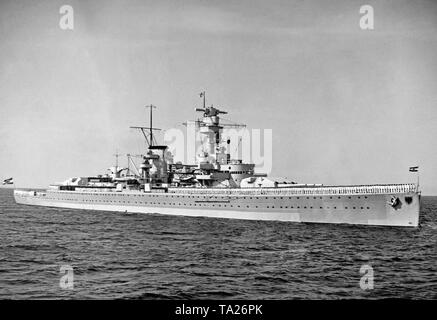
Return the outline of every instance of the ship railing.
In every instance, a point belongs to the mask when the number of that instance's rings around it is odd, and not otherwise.
[[[251,188],[229,189],[209,189],[185,188],[169,189],[167,192],[185,194],[205,194],[236,195],[277,195],[281,196],[292,195],[350,195],[383,194],[412,193],[418,192],[417,184],[396,184],[394,185],[373,185],[351,186],[302,187],[278,188]]]
[[[46,192],[42,191],[28,190],[14,190],[14,194],[20,196],[46,196]]]

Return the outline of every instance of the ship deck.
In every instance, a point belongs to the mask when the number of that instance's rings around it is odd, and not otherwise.
[[[397,184],[375,185],[324,186],[304,186],[294,187],[272,188],[241,188],[235,189],[213,188],[169,188],[168,193],[189,194],[204,194],[237,195],[282,195],[286,196],[291,195],[344,195],[367,194],[383,194],[406,193],[418,193],[418,188],[416,184],[408,183],[410,184]]]

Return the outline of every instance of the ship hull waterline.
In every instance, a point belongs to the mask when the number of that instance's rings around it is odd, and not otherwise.
[[[290,196],[258,196],[200,195],[169,193],[119,192],[86,192],[66,191],[44,192],[34,191],[14,190],[14,197],[17,204],[74,209],[137,213],[172,215],[183,216],[254,220],[266,220],[290,222],[321,223],[388,226],[416,227],[419,225],[420,197],[419,192],[411,192],[392,194],[319,195],[315,196],[310,195]],[[390,202],[395,195],[399,202],[395,207]]]

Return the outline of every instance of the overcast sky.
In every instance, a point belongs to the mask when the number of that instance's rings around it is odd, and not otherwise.
[[[103,173],[114,161],[114,151],[137,153],[142,151],[142,139],[130,126],[143,124],[148,119],[143,106],[152,103],[157,106],[155,125],[162,128],[181,128],[180,123],[195,116],[193,108],[199,105],[199,92],[206,89],[209,102],[224,107],[229,113],[227,118],[247,124],[249,128],[273,129],[273,176],[285,176],[302,183],[347,184],[415,182],[416,176],[408,171],[408,166],[419,165],[423,194],[437,194],[437,1],[242,1],[188,1],[41,1],[1,0],[0,8],[0,179],[14,177],[18,187],[42,187],[68,177]],[[375,30],[360,30],[360,5],[373,5],[375,17]],[[59,28],[60,6],[70,4],[74,10],[74,31]]]

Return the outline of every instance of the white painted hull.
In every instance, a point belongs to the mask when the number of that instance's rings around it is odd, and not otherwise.
[[[303,196],[280,197],[276,196],[234,196],[216,195],[218,196],[169,193],[150,193],[132,192],[128,193],[102,192],[48,191],[44,192],[14,190],[15,201],[20,204],[77,209],[140,213],[153,213],[171,215],[256,220],[270,220],[294,222],[329,223],[417,227],[419,223],[420,195],[416,192],[396,193],[401,202],[400,207],[394,208],[388,203],[393,194],[374,194]]]

